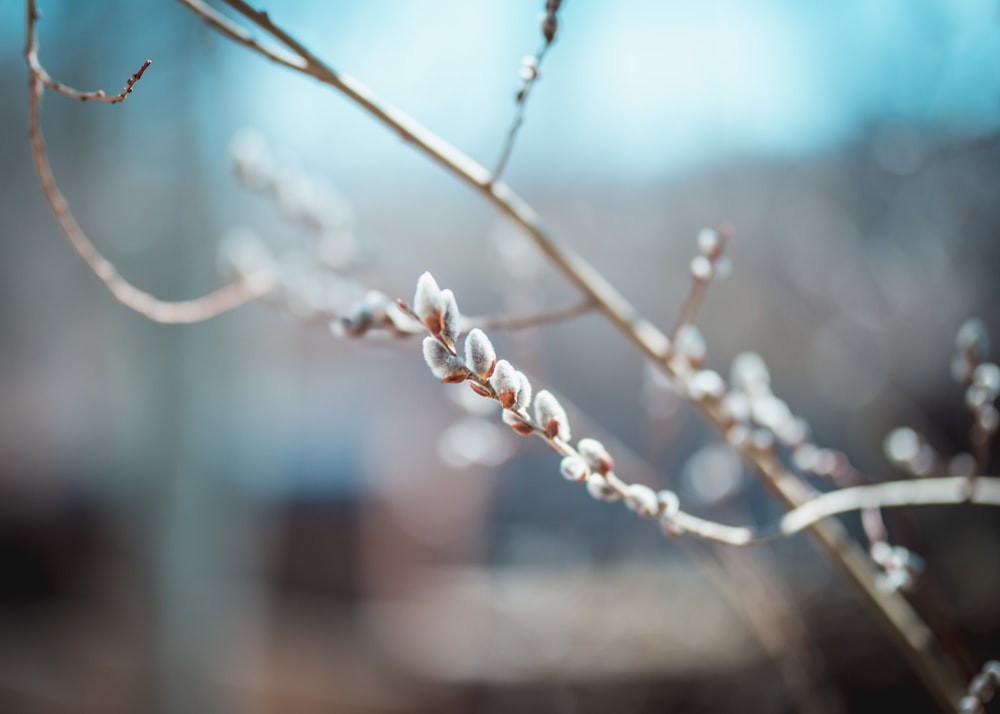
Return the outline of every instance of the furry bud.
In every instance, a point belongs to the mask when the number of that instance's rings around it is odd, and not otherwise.
[[[464,381],[468,376],[468,372],[461,359],[451,354],[436,338],[428,336],[423,339],[423,353],[425,361],[433,374],[444,382],[457,382]]]
[[[570,428],[568,418],[564,409],[552,393],[547,390],[541,390],[535,398],[534,407],[535,419],[551,439],[557,437],[566,441],[570,439]]]
[[[570,481],[581,482],[586,480],[590,475],[590,471],[586,462],[581,458],[573,456],[567,456],[561,462],[560,467],[560,471],[563,477]]]
[[[484,331],[477,327],[470,331],[465,340],[465,356],[466,362],[471,371],[481,379],[488,379],[493,373],[497,361],[495,349]]]
[[[504,409],[511,409],[515,407],[520,386],[520,380],[514,367],[506,360],[501,359],[496,364],[492,375],[489,381],[495,392],[497,397]]]
[[[579,441],[577,445],[577,449],[581,456],[592,470],[604,474],[614,471],[614,462],[610,454],[604,445],[598,440],[591,438],[584,438]]]

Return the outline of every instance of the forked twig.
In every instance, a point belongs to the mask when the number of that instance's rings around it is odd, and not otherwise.
[[[150,64],[148,59],[129,79],[124,90],[118,95],[109,98],[102,90],[82,92],[52,80],[39,61],[36,25],[39,17],[35,0],[27,0],[26,40],[24,53],[29,69],[28,126],[33,158],[43,192],[52,209],[62,231],[74,250],[91,271],[98,277],[116,300],[145,317],[159,323],[191,323],[205,320],[228,311],[268,293],[276,285],[273,277],[266,274],[251,275],[197,299],[182,301],[163,301],[136,287],[120,275],[114,265],[100,253],[77,222],[66,200],[59,189],[50,165],[40,124],[40,104],[46,87],[66,96],[83,100],[91,100],[114,104],[124,101]]]

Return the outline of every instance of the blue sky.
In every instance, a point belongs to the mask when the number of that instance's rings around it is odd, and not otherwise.
[[[559,40],[545,63],[511,171],[543,177],[613,176],[645,178],[670,174],[739,156],[788,157],[823,151],[851,141],[881,122],[900,122],[964,137],[994,131],[1000,119],[1000,10],[993,0],[846,0],[839,2],[788,0],[736,0],[616,2],[566,0]],[[493,162],[511,114],[520,58],[537,48],[539,1],[471,2],[464,0],[367,0],[363,3],[323,2],[271,3],[271,13],[340,70],[353,75],[486,164]],[[326,97],[307,81],[290,81],[287,72],[248,58],[244,50],[220,51],[221,71],[207,92],[221,101],[202,117],[208,123],[223,116],[226,132],[250,124],[279,139],[281,149],[358,172],[398,157],[398,141],[373,138],[366,119],[340,99]],[[144,46],[169,55],[170,45],[148,34],[162,31],[161,16],[177,23],[196,22],[173,2],[146,0],[158,19],[138,26],[121,39],[141,54]],[[0,6],[0,22],[10,63],[17,63],[23,24],[19,2]],[[69,23],[74,3],[53,0],[42,5],[52,23]]]

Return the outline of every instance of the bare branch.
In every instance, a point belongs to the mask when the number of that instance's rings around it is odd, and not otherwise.
[[[532,314],[520,315],[471,316],[463,319],[463,333],[475,327],[486,329],[517,330],[548,324],[558,323],[590,312],[596,309],[594,303],[589,300],[584,300],[565,306],[537,312]]]
[[[306,71],[305,63],[297,56],[280,54],[262,45],[241,27],[235,24],[201,0],[179,0],[211,26],[232,40],[260,54],[266,58],[276,63],[298,71]]]
[[[1000,478],[976,477],[973,493],[969,494],[966,477],[954,477],[907,480],[844,488],[818,496],[784,515],[779,521],[778,532],[784,536],[799,532],[826,517],[845,512],[907,506],[971,503],[994,506],[1000,506]]]
[[[46,86],[64,95],[84,100],[91,99],[113,104],[123,101],[149,65],[149,59],[130,79],[120,95],[107,98],[101,90],[90,93],[79,92],[51,80],[39,61],[36,25],[39,15],[34,0],[27,0],[26,46],[24,52],[29,68],[29,101],[28,128],[33,158],[43,191],[64,234],[72,247],[87,266],[102,282],[116,300],[157,323],[189,323],[202,321],[236,308],[269,292],[276,285],[273,276],[262,274],[251,275],[197,299],[173,302],[160,300],[136,287],[121,276],[113,264],[103,256],[78,224],[56,182],[48,158],[40,125],[40,105]]]
[[[544,42],[534,56],[525,57],[521,72],[523,85],[514,98],[516,106],[514,117],[506,136],[505,142],[491,178],[491,182],[499,180],[511,155],[519,130],[523,123],[527,101],[532,90],[540,77],[540,70],[544,59],[555,38],[558,27],[558,13],[562,0],[547,0],[546,11],[541,22],[541,26]]]
[[[32,79],[36,78],[46,87],[65,96],[83,101],[95,101],[113,104],[123,102],[132,91],[133,87],[142,77],[153,61],[147,58],[137,72],[130,77],[122,91],[118,95],[108,96],[103,89],[88,92],[75,89],[53,79],[42,66],[38,57],[38,46],[36,25],[41,16],[34,0],[28,0],[27,11],[26,42],[24,52]]]
[[[678,315],[670,334],[671,341],[675,341],[680,330],[686,325],[693,324],[714,275],[716,267],[723,258],[726,246],[733,236],[735,230],[731,224],[726,223],[716,232],[709,231],[715,238],[713,245],[700,246],[702,252],[692,261],[691,276],[691,286]],[[703,264],[707,266],[707,270],[698,268]]]

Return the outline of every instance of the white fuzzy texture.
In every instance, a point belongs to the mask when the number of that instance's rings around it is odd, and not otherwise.
[[[418,278],[413,303],[413,310],[423,321],[436,314],[442,308],[442,297],[440,288],[430,272],[425,272]]]
[[[485,332],[477,327],[470,331],[465,340],[464,349],[467,365],[479,378],[486,379],[494,367],[496,359],[496,352],[491,342]]]
[[[770,391],[770,374],[765,362],[759,354],[752,352],[745,352],[735,356],[730,369],[730,382],[733,388],[753,396]]]
[[[700,401],[707,398],[716,399],[721,399],[725,394],[726,387],[723,379],[719,374],[711,370],[700,370],[690,377],[687,385],[688,397],[695,401]]]
[[[569,422],[566,412],[553,394],[547,390],[541,390],[536,396],[534,402],[534,412],[535,418],[539,425],[552,435],[567,441],[571,439],[571,434]]]
[[[428,336],[424,338],[422,343],[424,359],[434,375],[440,379],[444,379],[455,374],[463,368],[461,361],[452,355],[448,351],[436,338]]]
[[[632,510],[642,517],[652,517],[658,515],[660,504],[657,493],[651,488],[643,484],[634,483],[628,486],[625,499],[626,505]]]
[[[582,458],[574,456],[569,456],[562,459],[560,466],[560,471],[563,477],[570,481],[581,482],[586,480],[590,476],[590,471],[587,464]]]
[[[681,326],[677,333],[674,343],[674,350],[685,357],[690,364],[699,365],[704,362],[707,356],[707,346],[704,338],[701,332],[695,325],[690,324],[686,324]]]
[[[607,481],[604,476],[598,473],[592,473],[587,479],[586,485],[589,494],[597,500],[609,502],[619,500],[620,496]]]
[[[445,289],[440,292],[439,303],[442,314],[442,328],[440,337],[453,346],[459,335],[460,329],[460,313],[454,293],[449,289]]]
[[[516,399],[520,384],[516,369],[506,360],[501,359],[497,363],[493,373],[490,379],[490,383],[497,395],[503,404],[505,399],[511,402],[510,407]],[[507,404],[503,405],[508,408]]]
[[[533,388],[529,380],[521,371],[517,371],[516,374],[519,380],[519,384],[515,406],[516,409],[526,409],[530,406]]]
[[[719,235],[715,230],[708,228],[700,230],[697,236],[697,244],[700,253],[707,257],[712,257],[717,251],[721,240]]]
[[[590,438],[584,438],[579,440],[577,446],[577,450],[592,470],[603,473],[613,468],[613,461],[610,454],[602,442],[596,439]]]

